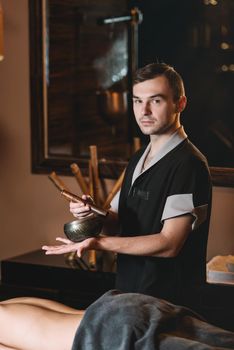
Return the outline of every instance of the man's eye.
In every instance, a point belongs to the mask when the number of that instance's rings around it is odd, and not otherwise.
[[[162,101],[159,99],[153,99],[151,102],[155,104],[158,104]]]
[[[133,100],[134,104],[138,104],[141,103],[141,100],[135,100],[137,99]]]

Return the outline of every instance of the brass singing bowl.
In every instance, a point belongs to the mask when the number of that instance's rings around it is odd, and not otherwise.
[[[93,216],[89,216],[79,219],[80,220],[75,220],[64,224],[64,232],[67,238],[72,241],[75,242],[83,241],[85,239],[92,237],[97,237],[100,233],[102,229],[103,225],[104,217],[100,215],[91,215]]]

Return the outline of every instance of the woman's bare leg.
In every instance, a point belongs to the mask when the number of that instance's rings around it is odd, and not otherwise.
[[[84,311],[82,310],[78,310],[55,301],[47,299],[32,297],[16,297],[18,298],[14,298],[6,300],[0,302],[0,306],[2,304],[24,304],[38,306],[52,310],[64,313],[70,313],[79,314],[83,315]]]
[[[76,330],[77,329],[82,318],[82,316],[79,311],[71,308],[71,312],[59,312],[49,308],[39,305],[30,305],[22,303],[12,303],[8,302],[0,304],[0,343],[6,348],[18,350],[66,350],[71,348]],[[53,306],[53,302],[48,304]]]

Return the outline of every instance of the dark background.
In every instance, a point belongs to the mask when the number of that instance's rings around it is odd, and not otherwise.
[[[234,27],[233,23],[234,13],[234,0],[217,1],[213,0],[154,0],[140,1],[131,1],[131,6],[137,6],[143,14],[143,21],[139,27],[139,67],[154,61],[165,62],[173,66],[182,76],[184,80],[188,104],[182,115],[182,123],[191,141],[207,156],[210,166],[234,167],[234,121],[233,94],[234,72]]]

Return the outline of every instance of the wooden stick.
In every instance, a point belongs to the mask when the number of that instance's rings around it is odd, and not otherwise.
[[[86,182],[83,176],[82,175],[81,171],[79,167],[76,163],[72,163],[70,166],[72,172],[76,179],[79,186],[80,186],[81,190],[84,194],[88,194],[89,192],[89,190]]]
[[[90,149],[91,165],[93,177],[93,192],[94,200],[97,205],[100,205],[99,188],[99,179],[98,166],[98,162],[97,149],[96,145],[92,145],[89,147]]]
[[[124,168],[124,171],[123,171],[114,185],[105,202],[103,206],[104,209],[108,209],[112,200],[115,195],[119,190],[122,184],[123,178],[124,178],[125,170]]]
[[[141,146],[141,142],[139,137],[134,137],[133,140],[133,149],[134,153],[139,150]]]
[[[97,260],[96,255],[96,251],[94,250],[89,250],[88,253],[88,258],[90,269],[94,269],[95,271],[96,267],[96,264]]]
[[[91,203],[90,203],[86,200],[85,200],[81,197],[75,194],[65,190],[63,190],[62,192],[61,190],[61,195],[62,195],[67,199],[74,202],[81,202],[90,206],[90,210],[96,214],[105,216],[109,213],[107,211],[101,208],[96,206],[95,204]]]
[[[90,178],[90,185],[92,189],[93,193],[93,197],[95,204],[100,205],[99,190],[99,181],[98,166],[98,162],[97,149],[96,145],[90,145],[90,166],[89,170]],[[97,259],[95,250],[90,250],[89,253],[89,263],[91,268],[96,268],[96,261]]]
[[[0,4],[0,60],[1,62],[4,58],[4,35],[3,18],[3,9],[1,3]]]
[[[68,187],[67,187],[54,171],[52,172],[48,175],[48,177],[59,191],[61,192],[61,191],[65,190],[69,191]]]
[[[93,180],[93,171],[92,167],[91,160],[89,160],[89,192],[90,196],[94,199],[94,195]]]
[[[93,177],[93,169],[92,164],[90,159],[89,162],[89,192],[90,196],[94,199],[94,194]],[[88,261],[90,268],[94,269],[96,265],[96,252],[93,250],[89,250],[88,253]]]

